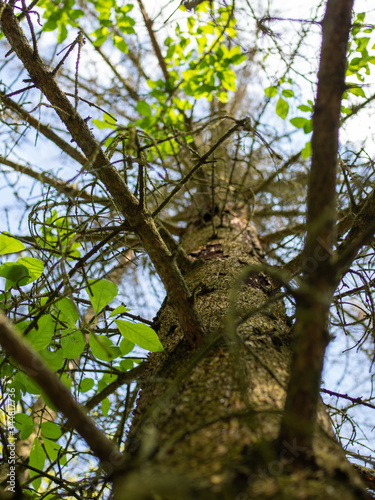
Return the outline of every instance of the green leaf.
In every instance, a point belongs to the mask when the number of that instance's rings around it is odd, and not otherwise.
[[[311,145],[311,141],[310,141],[306,143],[304,148],[302,150],[301,155],[303,159],[305,159],[311,156],[312,152]]]
[[[277,93],[277,87],[273,86],[270,86],[264,90],[265,95],[270,98],[274,97]]]
[[[43,262],[39,259],[38,259],[31,257],[25,257],[17,260],[17,264],[20,264],[25,266],[28,270],[30,279],[29,279],[28,283],[30,283],[34,281],[39,278],[42,274],[44,270],[44,266]]]
[[[86,287],[91,303],[96,314],[99,314],[105,306],[109,304],[118,294],[118,287],[112,282],[107,280],[101,279],[103,280],[89,280],[89,287]]]
[[[58,320],[66,324],[64,325],[73,328],[75,328],[77,320],[79,319],[79,315],[76,307],[72,300],[66,297],[64,297],[58,301],[55,305],[55,307],[58,312]]]
[[[98,381],[98,385],[97,388],[98,392],[99,392],[105,388],[109,384],[110,384],[116,380],[117,380],[118,377],[119,376],[112,373],[104,373],[102,378]]]
[[[133,368],[133,363],[130,359],[127,359],[120,361],[120,369],[123,371],[127,371]]]
[[[129,48],[125,41],[124,41],[122,37],[119,37],[115,36],[114,39],[114,43],[117,48],[122,52],[127,54],[129,52]],[[132,30],[133,33],[134,31],[134,29],[132,28],[128,28],[127,31]],[[122,31],[124,31],[123,29]]]
[[[352,114],[352,109],[344,106],[341,106],[341,113],[343,113],[348,115]]]
[[[113,310],[109,316],[109,317],[113,317],[114,316],[119,315],[130,310],[130,309],[125,307],[124,305],[121,305],[119,306]]]
[[[300,105],[299,104],[298,109],[304,112],[312,112],[313,110],[312,106],[305,105],[303,104],[304,105]]]
[[[63,354],[62,349],[54,350],[56,351],[51,351],[47,349],[45,349],[39,352],[39,353],[46,363],[51,369],[51,370],[56,371],[61,368],[64,362],[64,358]]]
[[[146,325],[142,323],[134,323],[124,320],[114,320],[119,329],[122,336],[131,342],[133,342],[144,349],[148,350],[152,352],[159,352],[163,351],[163,347],[156,333],[153,329]]]
[[[61,450],[61,446],[57,443],[44,437],[43,442],[45,448],[48,456],[49,458],[52,462],[56,461],[59,455],[59,451]],[[62,455],[60,459],[60,464],[63,465],[66,463],[66,457]]]
[[[95,384],[95,382],[93,379],[89,378],[86,378],[82,379],[79,385],[79,390],[82,394],[83,393],[87,392],[92,389]]]
[[[57,39],[59,43],[61,43],[66,39],[68,35],[68,31],[66,25],[64,24],[60,24],[58,31],[58,35]]]
[[[103,416],[107,416],[110,408],[110,402],[108,398],[106,398],[102,401],[101,405],[101,409],[103,414]]]
[[[25,249],[25,245],[24,244],[13,237],[12,236],[5,233],[1,233],[0,236],[0,255],[15,253],[21,251]]]
[[[146,116],[151,116],[151,108],[149,104],[145,101],[138,101],[137,104],[136,108],[139,113]]]
[[[37,327],[32,329],[25,337],[26,340],[31,343],[32,347],[37,351],[40,351],[44,349],[51,343],[52,337],[54,333],[56,324],[54,320],[50,314],[46,314],[39,319],[37,323]]]
[[[119,347],[113,344],[110,339],[103,335],[97,335],[92,332],[90,332],[89,344],[93,355],[97,358],[103,361],[111,361],[117,357],[121,356],[121,351]]]
[[[24,413],[17,413],[15,416],[15,426],[21,431],[20,434],[19,438],[22,440],[27,439],[32,433],[34,429],[34,422],[32,418],[28,415]]]
[[[31,394],[41,394],[41,390],[39,386],[29,377],[24,373],[22,372],[17,372],[14,378],[14,382],[18,384],[23,392],[27,392]]]
[[[285,89],[282,91],[282,95],[287,98],[293,97],[295,95],[293,91],[294,90],[289,89]]]
[[[55,440],[60,438],[62,434],[62,432],[60,428],[56,423],[47,421],[48,422],[43,422],[41,425],[41,432],[44,437]]]
[[[308,119],[301,117],[298,117],[291,119],[290,122],[294,127],[299,128],[303,128],[306,123],[308,120]]]
[[[289,111],[289,104],[281,97],[280,97],[277,103],[276,108],[276,112],[278,116],[284,120],[287,116]]]
[[[229,99],[228,93],[224,91],[219,91],[221,92],[216,92],[216,94],[215,94],[218,100],[223,103],[227,103]]]
[[[129,353],[133,350],[135,345],[134,342],[130,342],[128,339],[124,338],[121,341],[119,346],[121,351],[122,355],[125,355]]]
[[[61,332],[61,344],[63,357],[67,359],[74,359],[81,355],[85,347],[85,340],[83,335],[81,331],[73,329],[66,329]]]
[[[366,98],[366,95],[362,87],[351,87],[347,88],[347,91],[352,94],[358,96]]]
[[[28,283],[29,277],[29,273],[27,267],[19,264],[6,262],[0,266],[0,277],[6,278],[5,291],[12,287],[17,286],[22,286]]]
[[[218,76],[224,88],[231,91],[235,91],[236,89],[236,78],[235,73],[231,70],[227,70],[223,72],[218,72]]]
[[[312,132],[313,126],[313,120],[311,119],[309,119],[305,124],[303,128],[304,133],[307,134],[311,132]]]
[[[365,14],[366,16],[365,12],[361,12],[363,13],[358,13],[357,16],[357,20],[359,23],[363,23],[363,22],[365,19]]]
[[[39,470],[42,471],[44,470],[45,461],[46,459],[46,455],[43,448],[39,442],[38,438],[35,438],[30,452],[29,461],[30,466]],[[42,479],[43,478],[38,478],[32,482],[35,489],[39,489]],[[29,472],[31,478],[39,474],[35,471],[31,470]]]
[[[147,84],[151,89],[155,89],[159,87],[158,86],[159,81],[154,81],[150,79],[148,79],[146,83],[147,83]]]
[[[108,128],[112,129],[116,129],[117,128],[116,121],[113,117],[105,113],[103,115],[103,120],[93,119],[92,122],[97,128],[102,129]]]

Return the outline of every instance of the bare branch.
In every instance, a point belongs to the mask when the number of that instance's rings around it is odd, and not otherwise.
[[[16,171],[24,174],[41,182],[42,184],[51,186],[59,192],[73,198],[79,198],[86,201],[91,202],[108,204],[108,200],[90,194],[82,190],[78,189],[72,185],[66,182],[63,182],[51,176],[44,172],[37,172],[30,167],[14,162],[4,157],[0,156],[0,163],[9,167]]]
[[[5,106],[18,114],[26,122],[54,143],[64,152],[70,156],[83,166],[87,163],[87,158],[75,148],[65,141],[50,128],[49,126],[45,125],[36,119],[17,103],[2,93],[0,93],[0,100]]]

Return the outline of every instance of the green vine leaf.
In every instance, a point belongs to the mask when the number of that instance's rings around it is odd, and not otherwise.
[[[95,381],[91,378],[86,378],[82,379],[78,387],[80,392],[83,393],[90,391],[94,386],[95,385]]]
[[[30,454],[29,461],[30,466],[36,469],[43,471],[45,463],[46,457],[45,451],[40,443],[38,438],[36,437],[33,442]],[[35,489],[37,489],[40,487],[42,479],[40,476],[39,478],[35,479],[32,483]],[[38,475],[38,472],[34,471],[35,470],[30,470],[30,479]]]
[[[43,350],[51,343],[52,337],[55,331],[56,324],[54,318],[49,314],[44,315],[38,320],[37,327],[32,329],[26,336],[25,338],[32,346],[34,350],[39,351]]]
[[[55,307],[58,313],[58,318],[59,322],[64,324],[64,325],[72,328],[76,328],[76,323],[79,319],[79,315],[77,309],[77,308],[72,300],[66,297],[64,297],[57,302],[56,301]]]
[[[75,359],[81,355],[85,347],[85,340],[83,335],[81,331],[70,328],[61,331],[61,344],[63,357],[67,359]]]
[[[281,97],[280,97],[276,105],[276,112],[278,116],[284,120],[287,116],[289,112],[289,104]]]
[[[89,281],[89,285],[86,289],[88,294],[90,298],[91,303],[96,314],[98,314],[117,296],[118,292],[118,287],[112,282],[104,279],[98,280],[93,279]]]
[[[60,438],[62,434],[62,432],[60,428],[56,423],[52,422],[42,422],[40,429],[41,429],[42,436],[51,439],[55,440]]]
[[[34,422],[32,418],[28,415],[24,413],[17,413],[15,416],[15,427],[21,431],[19,437],[22,440],[26,439],[31,435],[34,430]]]
[[[20,287],[28,283],[29,277],[29,273],[27,267],[16,263],[12,263],[6,262],[0,266],[0,277],[6,278],[5,290],[14,287]]]
[[[124,320],[115,320],[116,325],[117,325],[122,336],[129,341],[134,343],[146,350],[153,352],[159,352],[163,351],[163,347],[155,331],[150,327],[142,323],[134,323]]]
[[[91,349],[92,354],[97,358],[103,361],[111,361],[122,354],[120,348],[112,343],[110,339],[103,335],[97,335],[92,332],[90,332],[89,344]]]
[[[0,236],[0,255],[8,254],[13,253],[19,252],[25,249],[25,245],[14,237],[10,235],[5,233],[1,233]]]
[[[270,86],[264,90],[265,95],[270,98],[275,97],[273,96],[277,95],[277,87],[274,86]]]

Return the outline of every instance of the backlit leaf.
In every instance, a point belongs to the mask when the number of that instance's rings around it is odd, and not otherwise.
[[[284,120],[287,116],[289,111],[289,104],[281,97],[280,97],[277,103],[276,108],[276,112],[278,116]]]
[[[93,355],[97,358],[104,361],[111,361],[117,357],[121,356],[121,351],[118,346],[114,345],[110,339],[103,335],[97,335],[91,332],[90,333],[89,344]]]
[[[134,323],[124,320],[114,320],[124,338],[136,344],[144,349],[154,352],[163,351],[163,347],[155,331],[150,327],[142,323]]]
[[[5,233],[1,233],[0,236],[0,255],[1,255],[18,252],[24,250],[22,249],[26,249],[24,244],[13,237]]]
[[[105,306],[109,304],[117,295],[118,291],[116,284],[110,281],[103,279],[101,280],[89,280],[89,285],[86,289],[88,294],[90,298],[91,303],[96,314],[99,314]]]

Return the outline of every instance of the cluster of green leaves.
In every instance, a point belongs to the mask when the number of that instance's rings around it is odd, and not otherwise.
[[[100,26],[92,34],[95,38],[95,45],[100,46],[110,38],[111,38],[115,47],[122,52],[127,53],[128,51],[128,45],[125,40],[123,35],[129,35],[135,33],[134,27],[135,23],[134,19],[128,15],[135,6],[132,4],[127,4],[120,8],[116,0],[96,0],[93,2],[98,13],[98,19]],[[115,33],[108,28],[114,25],[122,35]]]
[[[371,38],[362,34],[372,34],[372,28],[365,25],[365,13],[359,13],[354,21],[351,33],[351,40],[348,47],[348,65],[346,75],[347,77],[354,76],[362,83],[365,79],[364,75],[370,75],[371,71],[370,66],[375,64],[375,55],[369,52],[368,46]],[[285,88],[285,84],[291,87],[295,84],[292,79],[281,78],[276,87],[275,85],[268,87],[264,90],[266,96],[271,99],[278,97],[275,110],[277,115],[284,120],[287,118],[290,110],[288,99],[295,98],[295,94],[292,88]],[[312,133],[312,116],[314,105],[313,100],[306,100],[308,102],[297,106],[297,109],[310,115],[308,117],[298,116],[289,120],[292,125],[306,134]],[[349,94],[359,97],[367,98],[363,86],[350,83],[343,95],[343,100],[349,100]],[[302,151],[302,157],[307,159],[311,154],[311,141],[308,141]],[[351,114],[352,110],[347,105],[343,104],[341,109],[343,114]],[[370,50],[375,50],[375,43]]]
[[[39,278],[42,275],[44,268],[43,262],[39,259],[31,257],[21,257],[15,262],[5,262],[0,265],[0,277],[5,278],[5,292],[12,288],[18,288],[33,282]],[[22,251],[25,249],[25,245],[10,235],[3,232],[0,236],[0,255],[4,255]],[[1,297],[4,301],[9,294],[3,293]]]
[[[43,17],[46,21],[43,26],[43,31],[51,31],[58,30],[58,34],[57,39],[59,43],[63,42],[68,36],[68,26],[78,27],[78,19],[84,16],[84,12],[79,8],[76,8],[76,0],[67,0],[57,1],[43,0],[38,3],[38,7],[44,10]]]
[[[36,470],[30,470],[30,478],[36,477],[32,482],[35,489],[40,487],[42,480],[37,471],[38,470],[44,470],[44,468],[47,457],[53,462],[59,461],[60,466],[64,466],[67,462],[67,458],[61,446],[57,441],[62,436],[62,432],[59,426],[55,422],[46,421],[41,423],[34,438],[30,453],[29,460],[30,466],[36,469]],[[29,438],[35,431],[35,423],[32,417],[25,413],[20,412],[15,415],[15,426],[19,431],[19,438],[22,440]]]
[[[90,349],[92,359],[108,363],[115,369],[113,373],[107,372],[98,380],[83,375],[75,389],[82,395],[95,387],[98,392],[114,380],[119,372],[131,369],[137,360],[125,356],[132,352],[136,346],[149,351],[161,351],[163,348],[154,330],[147,325],[122,319],[127,310],[123,305],[113,309],[108,306],[118,295],[118,287],[110,281],[102,279],[90,279],[82,291],[88,296],[96,317],[102,316],[109,327],[114,326],[118,329],[114,336],[118,341],[114,342],[105,335],[98,335],[88,327],[83,326],[79,310],[74,301],[74,296],[69,297],[63,296],[59,297],[45,309],[34,327],[26,333],[25,338],[39,354],[52,371],[57,372],[60,380],[70,388],[73,381],[64,371],[67,361],[80,357],[85,349]],[[21,412],[16,415],[16,426],[20,432],[20,439],[26,439],[35,431],[29,462],[31,466],[38,470],[43,470],[47,459],[52,463],[59,459],[60,465],[64,465],[67,460],[58,441],[61,436],[61,430],[55,422],[44,422],[37,426],[29,413]],[[6,279],[5,286],[2,296],[5,305],[12,297],[11,293],[22,294],[25,286],[38,280],[42,275],[44,267],[42,261],[33,257],[23,257],[14,262],[3,262],[0,267],[0,275]],[[15,401],[29,401],[30,395],[42,395],[47,405],[53,408],[52,404],[37,385],[11,360],[4,360],[1,366],[1,375],[7,383],[7,387],[14,389]],[[67,243],[71,234],[64,222],[54,212],[49,220],[55,230],[45,230],[42,239],[45,247],[54,248],[61,245],[61,233],[59,238],[57,233],[61,230]],[[0,233],[0,255],[4,256],[27,251],[25,245],[10,234]],[[15,323],[19,332],[22,336],[34,317],[48,301],[48,293],[41,297],[39,302],[29,306],[29,318]],[[110,402],[107,397],[101,404],[102,415],[107,415],[110,409]],[[42,480],[38,476],[33,482],[34,488],[39,489]],[[31,478],[37,476],[37,472],[31,471]]]
[[[136,108],[140,117],[134,125],[143,130],[155,140],[163,140],[158,147],[157,154],[165,157],[179,151],[179,144],[173,140],[164,142],[166,130],[173,128],[185,134],[185,139],[188,143],[193,140],[186,129],[186,112],[193,107],[195,100],[203,98],[210,101],[214,97],[225,103],[229,99],[228,92],[236,90],[236,75],[232,67],[246,61],[246,55],[241,52],[241,47],[234,42],[236,34],[236,20],[233,15],[233,6],[221,7],[214,12],[214,3],[205,0],[197,6],[195,13],[180,24],[176,24],[174,36],[169,36],[163,41],[166,52],[164,57],[168,70],[169,77],[166,81],[162,79],[146,81],[150,89],[147,101],[138,101]],[[134,26],[136,21],[129,15],[135,6],[129,3],[120,7],[116,0],[93,0],[89,2],[95,7],[97,27],[90,33],[98,47],[110,40],[116,49],[126,53],[128,49],[126,37],[135,33]],[[42,30],[49,31],[58,30],[58,41],[62,42],[67,38],[69,28],[79,29],[83,12],[75,0],[48,1],[43,0],[37,4],[43,11],[44,24]],[[103,120],[92,120],[99,129],[108,128],[124,127],[128,124],[117,123],[104,114]],[[115,138],[112,133],[106,142],[107,148]],[[185,7],[181,4],[180,9],[184,11]],[[149,152],[149,161],[153,159]]]
[[[35,236],[36,241],[40,247],[50,249],[58,249],[61,254],[69,260],[80,257],[79,249],[81,245],[77,240],[75,230],[71,226],[70,218],[65,215],[59,215],[56,210],[52,210],[51,215],[44,218],[40,228],[40,235]]]
[[[236,35],[235,27],[236,23],[231,7],[223,7],[218,9],[214,19],[210,17],[205,22],[199,17],[208,11],[209,2],[203,2],[197,9],[198,22],[194,16],[188,16],[184,29],[178,22],[175,28],[174,37],[168,36],[163,43],[166,48],[164,59],[168,69],[169,77],[166,81],[162,79],[153,80],[149,79],[147,83],[150,89],[147,100],[137,102],[136,109],[141,117],[134,124],[156,140],[165,138],[165,131],[173,129],[182,132],[186,131],[186,113],[193,107],[195,100],[204,98],[210,101],[214,96],[223,103],[228,101],[228,91],[236,91],[236,75],[232,68],[246,60],[246,55],[241,52],[240,46],[235,44],[229,49],[228,39],[233,40]],[[164,156],[174,154],[179,150],[179,145],[175,140],[162,142],[158,147],[158,154]],[[105,114],[102,120],[92,120],[99,129],[107,128],[114,129],[119,126],[112,118]],[[191,137],[187,132],[184,139],[188,142],[192,141]],[[106,144],[107,147],[115,138],[111,137]]]
[[[289,99],[295,97],[295,94],[292,88],[285,88],[285,83],[289,86],[293,86],[294,82],[290,77],[288,80],[281,78],[277,86],[274,85],[266,88],[264,92],[267,97],[271,99],[272,98],[278,96],[278,99],[276,105],[276,114],[284,120],[289,114],[289,104],[286,99]]]
[[[27,333],[25,337],[35,351],[39,352],[51,369],[57,371],[63,367],[65,360],[74,359],[81,355],[86,346],[85,333],[89,333],[89,345],[94,358],[107,362],[111,362],[130,353],[136,345],[148,351],[161,351],[163,348],[154,330],[143,323],[136,323],[121,319],[122,315],[128,311],[124,306],[119,306],[111,312],[106,319],[109,328],[113,322],[116,326],[123,339],[118,346],[107,337],[103,335],[98,335],[86,328],[80,328],[80,314],[72,298],[62,296],[57,299],[38,320],[36,325]],[[30,257],[26,257],[14,263],[6,262],[0,268],[8,270],[6,274],[6,287],[19,289],[26,284],[36,280],[43,272],[43,261]],[[85,291],[89,298],[96,317],[106,313],[107,307],[118,296],[118,287],[110,281],[102,279],[98,280],[93,279],[88,281]],[[13,380],[14,387],[20,399],[20,390],[25,393],[40,394],[40,389],[22,371],[18,371]],[[10,235],[2,233],[0,237],[0,254],[4,255],[25,250],[25,245]],[[48,302],[48,296],[43,296],[39,305],[34,305],[30,310],[31,317]],[[17,327],[22,333],[29,325],[32,320],[24,320],[17,323]],[[118,370],[127,370],[131,367],[128,362],[124,363],[120,362]],[[16,282],[11,281],[10,275],[14,277],[17,273],[22,276],[20,280],[17,274]],[[34,271],[38,264],[41,269],[37,276]],[[66,376],[66,384],[71,386],[71,380]],[[29,267],[18,263],[25,262]],[[30,262],[37,262],[31,267]],[[18,268],[24,268],[21,273]],[[14,269],[13,275],[9,269]]]
[[[291,87],[295,84],[291,78],[287,80],[283,77],[279,82],[278,86],[273,86],[267,87],[264,91],[266,96],[270,99],[278,97],[276,105],[276,113],[281,119],[285,120],[289,113],[290,107],[287,99],[295,98],[295,93]],[[302,104],[296,107],[301,111],[309,114],[309,118],[300,116],[290,119],[290,122],[295,128],[302,129],[305,134],[310,134],[312,131],[312,124],[313,102],[309,99],[306,104]],[[302,158],[308,158],[311,154],[311,141],[307,141],[302,151]],[[284,88],[286,84],[289,88]]]
[[[101,46],[109,37],[117,49],[124,53],[128,53],[128,46],[123,36],[115,33],[108,28],[115,25],[121,34],[134,34],[134,30],[135,20],[127,14],[133,9],[134,5],[128,4],[119,8],[117,0],[93,0],[92,2],[97,12],[97,18],[99,25],[92,34],[95,40],[95,46]],[[58,30],[58,35],[57,39],[60,44],[67,38],[69,26],[75,28],[79,28],[79,19],[84,16],[84,11],[78,7],[76,0],[64,0],[55,2],[48,0],[43,0],[37,4],[39,8],[43,9],[43,17],[46,21],[43,26],[43,31],[51,31]]]
[[[353,28],[351,34],[351,39],[348,48],[348,62],[346,74],[347,78],[353,77],[361,83],[359,84],[348,82],[347,88],[343,95],[343,99],[349,101],[350,94],[365,99],[367,98],[364,86],[360,84],[365,81],[365,78],[371,74],[371,65],[375,65],[374,43],[369,49],[369,44],[371,40],[371,36],[365,36],[372,34],[373,29],[365,24],[365,13],[358,13],[353,23]],[[343,104],[342,109],[342,113],[349,115],[353,112],[348,105]]]
[[[365,25],[365,13],[358,13],[353,23],[353,28],[351,34],[351,39],[348,48],[348,63],[346,75],[349,77],[353,75],[361,82],[365,81],[365,77],[362,73],[364,72],[366,76],[371,74],[370,65],[375,65],[375,55],[371,55],[368,49],[368,45],[370,41],[370,36],[362,36],[365,34],[371,35],[373,31],[373,28]],[[355,92],[356,89],[349,89],[351,93],[364,97],[366,96],[361,87],[356,90],[363,92]],[[372,52],[375,48],[375,43],[371,48]]]
[[[174,42],[170,37],[164,42],[168,49],[166,56],[166,60],[175,71],[182,70],[182,82],[180,79],[180,86],[187,96],[191,96],[195,98],[205,98],[210,101],[215,96],[220,101],[224,103],[228,101],[228,91],[236,91],[236,75],[232,68],[246,60],[246,55],[241,52],[240,46],[235,43],[232,48],[228,48],[228,39],[234,40],[236,33],[236,20],[233,16],[232,7],[223,7],[218,9],[215,19],[205,23],[199,22],[192,16],[188,17],[186,32],[177,24],[175,32],[177,38]],[[191,43],[195,46],[188,50]]]

